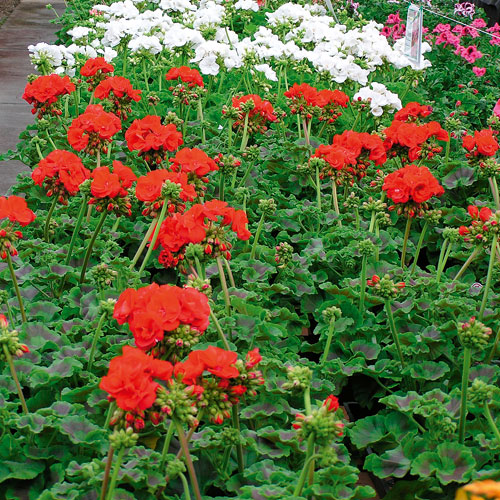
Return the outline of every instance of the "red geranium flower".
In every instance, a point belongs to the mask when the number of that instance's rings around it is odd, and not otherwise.
[[[118,407],[126,411],[136,412],[143,411],[151,407],[155,401],[157,390],[161,385],[153,379],[167,380],[171,378],[173,370],[171,363],[155,359],[147,355],[140,350],[129,346],[124,346],[122,356],[115,357],[111,360],[107,376],[102,377],[99,387],[108,393],[110,398],[114,399]]]
[[[108,99],[113,105],[113,112],[119,117],[125,121],[131,111],[130,103],[133,101],[139,102],[141,98],[140,95],[142,91],[134,89],[128,79],[120,76],[115,76],[104,79],[95,89],[94,96],[98,99]]]
[[[89,105],[83,114],[74,119],[68,130],[68,141],[73,148],[78,151],[84,150],[90,154],[93,154],[101,150],[105,151],[106,145],[121,128],[121,121],[112,113],[105,112],[101,105]]]
[[[112,170],[108,167],[104,166],[96,168],[92,173],[91,193],[96,198],[114,198],[118,196],[123,197],[128,195],[128,190],[137,179],[137,178],[131,169],[125,166],[119,161],[114,161]]]
[[[207,175],[209,172],[218,170],[218,167],[215,161],[211,158],[203,151],[197,148],[184,148],[179,150],[174,157],[169,159],[172,164],[172,170],[183,172],[189,175],[193,174],[200,178]]]
[[[175,331],[180,325],[188,325],[198,335],[204,332],[208,326],[210,310],[207,296],[192,288],[181,288],[173,286],[153,284],[138,290],[127,289],[120,296],[115,306],[113,317],[121,324],[127,322],[134,337],[137,347],[144,350],[153,349],[158,343],[163,341],[166,332],[173,332],[169,335],[168,346],[170,340],[174,339]]]
[[[284,96],[292,100],[291,111],[294,114],[300,111],[300,106],[304,104],[308,106],[319,106],[319,102],[324,102],[326,98],[320,99],[317,88],[313,87],[306,83],[300,84],[294,83],[293,86],[284,92]],[[322,95],[326,97],[326,94]]]
[[[403,108],[398,111],[394,116],[394,120],[405,121],[403,122],[411,121],[415,121],[419,117],[427,117],[432,113],[433,109],[430,105],[422,105],[416,102],[410,102]]]
[[[495,155],[499,148],[498,142],[491,129],[486,129],[479,131],[475,131],[474,136],[466,135],[463,138],[463,147],[475,156],[485,156],[490,157]]]
[[[333,395],[329,395],[324,402],[322,406],[326,407],[329,412],[335,412],[339,407],[339,402],[337,397]]]
[[[27,84],[22,98],[33,105],[32,113],[35,114],[38,112],[38,118],[42,118],[45,113],[50,113],[56,115],[61,115],[62,111],[58,105],[58,99],[60,96],[70,94],[75,91],[75,86],[70,80],[68,76],[62,77],[56,74],[40,76],[32,82]]]
[[[73,153],[63,150],[54,150],[39,162],[38,166],[32,173],[32,178],[36,185],[42,186],[45,184],[47,191],[47,196],[57,195],[62,203],[67,204],[67,196],[73,196],[79,191],[79,187],[81,183],[90,177],[90,171],[84,167],[79,157]]]
[[[166,76],[166,80],[175,80],[180,79],[183,83],[188,83],[188,87],[192,88],[195,86],[204,87],[203,79],[200,73],[196,69],[192,69],[186,66],[177,67],[171,68],[168,72]]]
[[[130,151],[139,151],[139,155],[144,155],[145,161],[154,160],[159,163],[164,159],[167,151],[173,151],[183,144],[182,134],[176,128],[174,124],[162,125],[160,116],[150,115],[142,119],[134,120],[125,135],[128,147]]]
[[[246,103],[251,100],[255,106],[248,112],[248,121],[249,125],[248,130],[251,131],[263,133],[267,130],[267,122],[273,122],[278,119],[275,113],[272,105],[269,101],[261,99],[257,94],[250,94],[240,97],[232,97],[232,107],[239,111],[239,119],[234,121],[233,128],[243,128],[246,114],[241,108],[242,104]]]
[[[28,208],[27,204],[24,198],[13,195],[8,197],[0,196],[0,219],[8,218],[13,223],[18,222],[22,227],[29,225],[36,217],[32,210]]]
[[[114,72],[114,68],[111,64],[106,62],[106,60],[102,57],[98,57],[96,58],[88,59],[80,71],[81,75],[85,77],[90,77],[95,76],[98,72],[103,73],[110,73]]]
[[[194,186],[188,183],[188,178],[185,172],[170,172],[163,169],[159,169],[147,173],[147,174],[139,178],[136,187],[136,196],[140,201],[149,202],[153,202],[157,200],[161,197],[162,187],[165,181],[169,181],[176,184],[180,184],[182,189],[180,195],[180,199],[185,202],[194,200],[196,196],[196,192]]]
[[[414,203],[418,205],[426,202],[434,196],[441,196],[444,192],[443,188],[426,166],[419,167],[415,165],[408,165],[386,176],[382,189],[387,192],[387,196],[396,204]]]

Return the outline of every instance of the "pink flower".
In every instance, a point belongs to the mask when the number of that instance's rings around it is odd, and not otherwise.
[[[472,22],[472,26],[476,28],[483,28],[487,26],[487,23],[481,18],[477,18],[479,19],[476,19]]]
[[[493,109],[493,114],[498,117],[500,117],[500,99],[499,99],[496,104],[494,108]]]
[[[461,49],[459,53],[466,61],[472,64],[478,59],[483,57],[483,54],[477,49],[476,45],[472,45],[468,47],[461,47]],[[457,50],[458,52],[458,47]]]
[[[481,68],[481,67],[474,66],[472,69],[472,70],[476,76],[481,77],[486,73],[486,68],[484,67]]]

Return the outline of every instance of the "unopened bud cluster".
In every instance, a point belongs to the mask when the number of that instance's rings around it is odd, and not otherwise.
[[[14,245],[18,240],[23,238],[22,231],[14,230],[11,225],[8,225],[0,229],[0,259],[7,259],[8,255],[12,256],[16,256],[18,252]]]
[[[260,212],[267,217],[272,216],[275,212],[277,207],[275,202],[274,199],[270,198],[271,199],[260,199],[259,202],[258,207]]]
[[[109,439],[111,445],[113,449],[118,450],[124,448],[129,448],[135,445],[139,437],[133,430],[130,426],[126,429],[115,430],[110,436]]]
[[[372,278],[367,280],[367,285],[371,288],[371,292],[375,295],[379,296],[385,299],[390,299],[396,297],[400,292],[406,286],[404,282],[400,282],[396,283],[392,280],[388,274],[386,274],[381,278],[377,275],[373,275]]]
[[[489,403],[498,389],[494,386],[487,383],[476,377],[473,382],[469,388],[467,396],[470,401],[478,406],[482,406]]]
[[[219,153],[214,160],[217,164],[220,172],[224,175],[232,175],[237,168],[241,165],[241,161],[235,157],[231,154],[224,155],[221,153]]]
[[[29,349],[26,345],[19,342],[19,333],[15,330],[9,331],[8,326],[8,322],[4,316],[0,314],[0,360],[6,361],[6,355],[4,349],[4,345],[7,349],[7,350],[11,356],[21,357],[25,353],[29,352]]]
[[[369,239],[361,240],[358,244],[358,248],[359,254],[363,257],[369,257],[373,255],[375,251],[375,246],[373,242]]]
[[[471,317],[468,321],[460,324],[459,327],[459,339],[463,346],[471,349],[482,350],[488,343],[492,330],[479,321],[477,321],[475,317]]]
[[[278,268],[285,268],[289,263],[292,259],[293,253],[293,247],[289,243],[285,242],[280,242],[275,248],[275,261],[278,265]]]
[[[282,387],[285,389],[303,391],[311,386],[312,376],[313,374],[311,369],[305,366],[298,366],[289,366],[287,372],[287,376],[288,382],[285,382]]]
[[[322,311],[322,316],[324,321],[328,323],[330,323],[337,320],[341,317],[342,313],[341,309],[335,306],[331,306]]]
[[[97,290],[100,291],[110,287],[112,283],[116,278],[118,276],[118,272],[112,269],[111,270],[106,263],[102,263],[95,266],[91,269],[91,276]]]

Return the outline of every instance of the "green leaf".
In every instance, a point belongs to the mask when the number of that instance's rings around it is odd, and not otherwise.
[[[9,479],[30,480],[38,476],[45,468],[43,464],[39,462],[35,462],[28,460],[21,462],[15,462],[7,460],[2,460],[0,463],[0,483]]]
[[[406,457],[401,446],[388,451],[379,456],[374,453],[368,455],[365,461],[365,468],[380,478],[395,477],[401,478],[405,476],[410,468],[411,461]]]
[[[106,442],[106,431],[91,422],[83,416],[79,415],[79,416],[73,415],[75,416],[67,416],[61,419],[60,424],[60,429],[62,433],[67,435],[74,444],[81,444],[81,443],[89,445],[98,443],[101,444]]]
[[[439,362],[429,361],[420,361],[419,363],[413,364],[409,367],[410,373],[412,377],[417,379],[432,380],[437,380],[450,371],[448,364],[443,361]]]

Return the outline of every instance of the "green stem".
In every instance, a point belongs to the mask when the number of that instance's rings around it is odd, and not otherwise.
[[[231,283],[231,287],[236,288],[234,277],[231,269],[230,262],[226,259],[224,259],[224,263],[228,274],[230,285]]]
[[[105,221],[106,217],[108,214],[108,210],[103,210],[103,211],[96,227],[90,241],[85,255],[82,269],[80,277],[80,284],[84,283],[86,271],[89,262],[93,247],[98,235],[100,232]]]
[[[11,354],[6,344],[3,344],[3,348],[4,354],[10,369],[12,377],[16,386],[20,402],[24,413],[27,414],[29,413],[25,399],[22,390],[21,386],[19,382],[15,368]]]
[[[310,386],[307,386],[305,390],[304,391],[304,404],[306,415],[310,415],[312,412],[311,402],[310,391]]]
[[[143,252],[156,225],[157,218],[154,218],[151,222],[147,232],[134,256],[134,257],[129,268],[131,271],[135,266],[136,264]]]
[[[40,147],[38,143],[35,143],[36,150],[39,157],[39,161],[40,160],[44,159],[44,157],[41,151]]]
[[[144,57],[142,60],[142,65],[144,81],[145,81],[146,91],[148,92],[150,91],[147,73],[146,63],[146,59]]]
[[[479,321],[482,321],[487,302],[489,291],[491,285],[493,269],[495,264],[495,257],[497,248],[496,247],[498,239],[498,233],[494,233],[490,254],[490,257],[487,275],[486,283],[484,287],[483,296],[479,314]]]
[[[307,444],[307,448],[305,461],[297,484],[294,491],[293,496],[296,497],[300,496],[304,487],[307,477],[309,471],[311,458],[313,457],[314,447],[314,435],[315,434],[311,433],[308,438]]]
[[[419,256],[427,230],[429,225],[429,221],[426,221],[422,229],[417,245],[414,259],[411,270],[412,275],[415,271],[416,267]]]
[[[490,409],[488,404],[484,404],[485,413],[486,417],[492,431],[499,445],[500,445],[500,432],[497,426],[496,425]]]
[[[241,143],[240,148],[240,152],[243,152],[248,142],[248,127],[249,113],[245,113],[244,123],[243,134]]]
[[[408,241],[410,233],[411,224],[412,222],[412,218],[408,216],[407,219],[405,231],[404,236],[402,252],[401,257],[401,266],[403,270],[405,266],[405,264],[406,254]]]
[[[162,224],[166,214],[168,205],[168,200],[164,200],[163,204],[153,235],[152,239],[149,246],[148,250],[139,270],[139,275],[141,275],[145,268],[154,249],[159,233]]]
[[[228,119],[228,150],[231,150],[232,146],[232,136],[233,120]]]
[[[164,444],[159,468],[161,472],[162,471],[165,465],[166,459],[168,452],[175,427],[173,420],[171,420],[169,425]]]
[[[360,217],[359,210],[356,206],[354,209],[355,215],[355,226],[356,230],[359,230],[360,228]]]
[[[10,325],[14,328],[14,322],[12,312],[10,307],[7,301],[6,300],[5,306],[6,304],[7,313]]]
[[[489,180],[490,185],[492,192],[492,193],[496,208],[498,211],[500,208],[500,196],[497,182],[496,177],[490,177]]]
[[[109,489],[107,496],[107,500],[113,500],[114,491],[117,481],[120,468],[125,452],[125,447],[120,448],[120,449],[114,466]]]
[[[250,258],[251,260],[255,258],[258,240],[262,231],[265,218],[265,214],[263,213],[259,221],[253,244],[251,249]]]
[[[104,425],[104,429],[107,429],[111,420],[111,418],[116,408],[116,402],[114,401],[109,404],[109,405],[107,413],[106,418]]]
[[[361,113],[359,109],[355,119],[351,127],[351,130],[355,131],[355,128],[361,116]]]
[[[204,119],[203,108],[201,99],[199,99],[198,102],[198,118],[200,122],[202,139],[202,144],[206,144],[206,136],[205,129],[203,123]],[[223,73],[221,77],[223,80]]]
[[[465,262],[453,280],[454,281],[455,281],[461,278],[461,277],[465,272],[469,266],[481,250],[481,247],[477,246],[476,246],[471,254]]]
[[[67,255],[64,263],[66,266],[69,265],[72,255],[77,236],[78,236],[85,214],[85,210],[87,206],[87,200],[86,196],[83,196],[82,201],[75,226],[72,235],[69,246]],[[61,278],[61,284],[58,291],[57,297],[61,296],[66,280],[66,275]]]
[[[451,147],[451,136],[449,136],[449,139],[447,143],[446,144],[445,154],[444,165],[446,167],[448,165],[450,153]]]
[[[368,231],[373,234],[375,225],[376,219],[376,212],[374,209],[371,214],[371,216],[370,225]]]
[[[444,261],[446,253],[449,247],[451,248],[450,240],[446,237],[441,248],[440,253],[438,260],[436,275],[436,281],[439,283],[443,269],[444,269]]]
[[[44,239],[48,244],[49,240],[49,230],[51,218],[56,205],[58,200],[57,194],[54,193],[52,202],[47,215],[45,224],[44,229]]]
[[[216,260],[217,264],[221,286],[223,291],[226,308],[226,314],[230,316],[231,303],[227,285],[227,283],[221,259],[219,256]]]
[[[111,232],[116,232],[116,231],[118,227],[120,222],[121,216],[118,216],[115,221],[112,227]]]
[[[364,311],[365,304],[366,286],[367,262],[368,256],[364,255],[362,261],[361,271],[360,284],[361,289],[360,292],[360,296],[359,311],[362,318]]]
[[[491,363],[492,360],[496,354],[498,344],[500,340],[500,328],[499,328],[496,335],[493,345],[489,354],[486,360],[487,365],[488,364]]]
[[[319,167],[317,166],[316,165],[315,172],[315,184],[316,188],[317,206],[319,211],[321,211],[322,207],[321,200],[321,187],[319,171]]]
[[[219,171],[219,199],[222,201],[224,201],[224,193],[225,177],[224,173],[220,170]]]
[[[196,500],[202,500],[202,499],[197,479],[195,471],[191,457],[189,451],[188,443],[181,423],[174,418],[173,422],[174,421],[176,428],[178,436],[185,459],[192,486],[195,496]]]
[[[114,449],[110,445],[108,452],[107,458],[104,475],[101,491],[100,500],[105,500],[106,496],[107,488],[109,480],[110,473],[111,471],[112,461],[114,453]]]
[[[335,328],[335,320],[331,320],[329,324],[327,340],[324,352],[320,363],[323,364],[326,362],[329,354],[330,348],[334,330]]]
[[[224,349],[229,350],[230,350],[230,347],[222,329],[215,315],[211,309],[210,314],[210,318],[214,324],[218,333],[219,337],[223,344],[224,345]]]
[[[185,498],[185,500],[191,500],[190,492],[189,487],[187,480],[185,476],[182,472],[179,472],[179,476],[181,480],[183,486]]]
[[[19,287],[15,273],[10,253],[7,250],[6,254],[7,262],[11,276],[18,302],[23,323],[27,322],[26,314],[24,308],[23,302]]]
[[[107,312],[103,312],[101,316],[98,323],[97,327],[95,331],[91,346],[87,368],[87,371],[91,371],[93,364],[97,343],[102,331],[102,327],[107,316]]]
[[[464,355],[462,375],[461,396],[460,418],[459,425],[459,443],[463,444],[465,435],[465,431],[467,411],[467,394],[469,375],[471,363],[471,349],[468,347],[464,347]]]
[[[237,457],[238,471],[241,475],[244,471],[244,460],[242,443],[239,441],[236,445]],[[240,427],[239,412],[239,404],[237,404],[232,406],[232,418],[233,428],[237,431],[239,436],[241,431]]]
[[[385,307],[393,340],[396,346],[401,365],[402,369],[404,369],[405,365],[401,347],[398,334],[395,323],[394,317],[392,312],[390,300],[386,298],[385,303]]]
[[[245,183],[250,173],[252,166],[253,168],[253,163],[251,162],[249,162],[249,164],[243,176],[238,185],[238,188],[244,186]],[[236,171],[237,173],[237,170]]]

